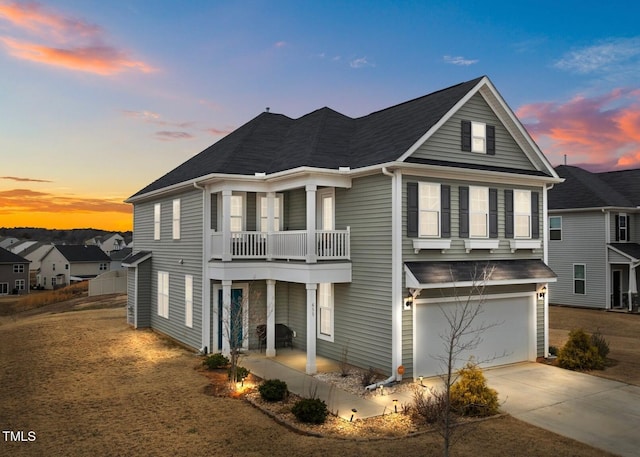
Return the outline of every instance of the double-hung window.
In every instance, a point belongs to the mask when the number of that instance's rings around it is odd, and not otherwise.
[[[24,264],[13,264],[13,273],[24,273]]]
[[[268,221],[269,210],[268,206],[269,198],[265,195],[259,195],[259,226],[261,232],[269,232]],[[282,230],[282,222],[283,200],[282,194],[278,194],[273,199],[273,231],[278,231]]]
[[[514,195],[514,232],[515,238],[531,238],[531,192],[527,190],[514,190],[513,197]]]
[[[472,238],[488,238],[488,233],[489,198],[489,189],[484,187],[469,186],[469,236]]]
[[[175,240],[180,239],[181,213],[181,204],[180,199],[173,199],[172,226],[172,238]]]
[[[161,204],[157,202],[154,206],[154,240],[158,240],[160,239],[161,217]]]
[[[549,240],[562,240],[562,216],[549,216]]]
[[[159,270],[157,278],[157,314],[162,317],[167,318],[169,317],[169,273],[160,271]]]
[[[495,155],[496,151],[495,142],[495,126],[486,124],[482,122],[471,121],[467,120],[461,120],[461,150],[463,151],[491,155]]]
[[[244,224],[244,199],[243,195],[232,195],[230,198],[230,228],[232,232],[239,232],[243,230]]]
[[[440,184],[421,182],[419,184],[419,237],[440,237],[440,219],[441,207]]]
[[[325,340],[333,342],[334,338],[334,296],[333,289],[334,287],[332,283],[319,283],[317,295],[318,303],[318,321],[317,335],[319,339]]]
[[[628,215],[624,213],[621,213],[616,216],[616,241],[629,241],[629,220]]]
[[[193,326],[193,275],[185,275],[185,325],[190,328]]]
[[[15,289],[21,291],[21,290],[25,290],[25,280],[23,279],[19,279],[15,280]]]
[[[586,294],[586,264],[573,264],[573,274],[574,290],[574,294],[578,294],[582,295]]]

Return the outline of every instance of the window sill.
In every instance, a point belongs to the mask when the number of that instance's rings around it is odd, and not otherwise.
[[[541,240],[537,239],[509,239],[510,244],[511,252],[512,253],[519,249],[529,249],[533,250],[541,248]]]
[[[439,250],[443,253],[451,247],[451,239],[413,239],[413,247],[416,254],[422,249],[429,250]]]
[[[488,250],[492,253],[496,249],[499,247],[499,239],[465,239],[464,241],[466,252],[467,253],[474,249]]]

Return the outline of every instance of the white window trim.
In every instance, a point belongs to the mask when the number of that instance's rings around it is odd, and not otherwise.
[[[419,182],[418,189],[418,236],[421,238],[441,238],[441,214],[442,210],[441,205],[441,184],[428,182]],[[437,188],[437,209],[435,212],[437,213],[437,221],[436,234],[424,234],[422,231],[422,226],[421,221],[423,213],[431,213],[435,211],[433,210],[422,209],[421,204],[420,205],[422,192],[426,187],[432,187]]]
[[[157,278],[157,314],[160,316],[169,319],[169,273],[162,271],[158,271]]]
[[[154,204],[154,240],[160,240],[161,232],[161,203],[158,203]]]
[[[15,289],[18,290],[25,290],[25,280],[23,279],[16,279],[15,282]]]
[[[246,192],[232,192],[231,197],[240,197],[242,206],[241,211],[242,214],[239,216],[232,216],[236,218],[241,218],[241,226],[239,231],[246,231],[246,223],[247,203]],[[228,216],[230,220],[233,220],[230,213]],[[231,221],[229,226],[232,226]],[[232,233],[235,230],[231,229]],[[230,207],[231,209],[231,204]]]
[[[180,231],[181,227],[181,203],[180,199],[174,199],[172,206],[173,211],[172,212],[172,239],[176,240],[180,239],[181,235]]]
[[[332,342],[334,341],[334,323],[335,319],[334,294],[334,283],[319,283],[317,291],[317,306],[318,310],[317,329],[317,338],[321,340]],[[329,334],[321,332],[321,329],[323,312],[328,312],[330,321],[329,324]],[[325,301],[324,292],[327,288],[329,292],[329,296]]]
[[[194,327],[193,326],[193,275],[185,275],[185,325],[190,328]]]
[[[618,227],[617,240],[621,242],[626,242],[628,237],[628,226],[629,218],[627,214],[628,213],[618,213]],[[622,226],[621,222],[624,218],[625,222],[624,233],[625,231],[625,235],[623,238],[622,233]]]
[[[549,216],[549,241],[562,241],[563,223],[562,216]],[[554,219],[552,218],[556,218],[560,220],[560,227],[558,228],[552,228],[551,225],[551,219]],[[560,232],[560,239],[553,239],[551,238],[551,234],[552,230],[554,232]]]
[[[277,216],[274,211],[274,231],[283,231],[284,209],[284,194],[280,193],[276,193],[274,200],[279,200],[279,210]],[[267,193],[260,193],[256,195],[256,226],[258,230],[262,232],[262,219],[265,219],[269,216],[266,214],[262,215],[262,200],[263,198],[267,199]],[[276,222],[277,220],[279,224]]]
[[[24,264],[14,264],[13,267],[13,273],[24,273],[25,269],[24,268]]]
[[[513,194],[513,231],[515,239],[531,239],[532,226],[531,203],[531,190],[514,189]],[[528,203],[526,212],[519,212],[516,210],[517,194],[528,194]],[[518,216],[524,216],[528,217],[528,232],[526,235],[518,234],[517,228],[518,228],[517,220]]]
[[[330,188],[317,189],[317,199],[316,218],[317,220],[316,225],[319,230],[335,230],[335,188],[330,187]],[[330,222],[331,228],[324,228],[324,207],[323,203],[325,198],[331,198],[331,220]]]
[[[587,295],[587,290],[586,285],[587,287],[587,275],[586,264],[584,263],[573,263],[572,270],[572,276],[573,280],[572,285],[572,290],[574,295]],[[576,292],[575,281],[579,280],[584,282],[584,293],[578,293]],[[575,267],[580,265],[583,266],[584,276],[584,278],[576,278],[576,274]]]
[[[482,186],[470,186],[469,189],[469,237],[476,239],[485,239],[489,238],[489,188]],[[482,189],[486,197],[486,210],[482,211],[472,211],[472,194],[474,189]],[[484,216],[485,231],[484,235],[477,235],[473,233],[472,228],[472,214],[483,214]]]
[[[487,142],[486,127],[486,123],[471,121],[471,152],[476,153],[486,154],[487,148],[486,144]],[[477,148],[474,139],[482,139],[483,148]],[[480,135],[474,135],[474,129],[481,129],[483,133]]]

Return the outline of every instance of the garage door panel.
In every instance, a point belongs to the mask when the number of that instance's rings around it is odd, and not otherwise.
[[[458,359],[456,368],[462,367],[472,356],[485,367],[518,362],[528,360],[532,330],[532,301],[530,297],[516,297],[512,298],[487,299],[481,306],[482,310],[472,323],[472,328],[487,328],[479,333],[480,343],[476,349],[462,353]],[[443,372],[447,369],[437,356],[446,357],[446,339],[441,336],[450,330],[442,309],[452,312],[457,303],[444,303],[442,304],[417,304],[415,310],[416,316],[416,360],[415,375],[432,376]]]

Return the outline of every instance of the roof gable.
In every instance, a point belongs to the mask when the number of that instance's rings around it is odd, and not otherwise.
[[[17,263],[30,263],[30,261],[14,253],[3,248],[0,248],[0,262],[5,264],[10,263],[12,264]]]

